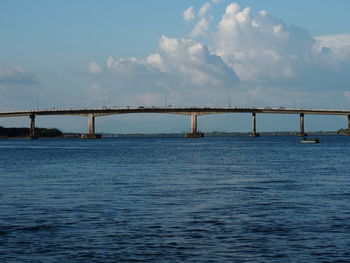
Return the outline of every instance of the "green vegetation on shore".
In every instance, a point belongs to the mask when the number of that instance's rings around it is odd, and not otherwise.
[[[337,134],[348,135],[350,134],[350,130],[348,129],[339,129],[337,132]]]
[[[80,138],[82,133],[63,133],[59,130],[55,128],[35,128],[36,136],[41,137],[51,137]],[[20,128],[7,128],[0,126],[0,138],[22,138],[29,137],[29,128],[22,127]],[[106,138],[117,137],[174,137],[183,136],[183,133],[170,133],[148,134],[113,134],[105,133],[101,136]],[[250,132],[227,132],[216,131],[212,132],[206,132],[204,136],[249,136]],[[326,131],[310,132],[306,132],[310,135],[349,135],[350,133],[349,129],[341,129],[337,131]],[[275,131],[273,132],[260,132],[259,134],[263,136],[275,136],[298,135],[298,131]]]
[[[10,138],[11,137],[28,137],[30,133],[29,128],[7,128],[0,126],[0,137]],[[63,133],[59,130],[55,128],[48,129],[46,128],[35,128],[36,135],[39,137],[59,137],[63,136]]]

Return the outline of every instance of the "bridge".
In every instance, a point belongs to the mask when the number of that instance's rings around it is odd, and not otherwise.
[[[177,114],[191,116],[191,132],[186,134],[187,137],[201,137],[203,134],[197,131],[197,116],[213,114],[244,113],[252,113],[252,131],[251,136],[255,137],[260,135],[257,133],[256,118],[257,114],[297,114],[300,118],[300,127],[299,136],[305,136],[306,134],[304,128],[304,117],[306,114],[311,115],[338,115],[347,116],[348,129],[350,130],[350,110],[311,109],[291,108],[283,108],[285,107],[273,108],[267,107],[263,108],[247,107],[169,107],[141,107],[125,107],[121,108],[113,107],[91,108],[71,109],[50,109],[32,110],[8,111],[0,112],[0,117],[13,117],[28,116],[30,120],[30,138],[37,138],[35,131],[35,120],[36,116],[60,115],[81,116],[86,116],[88,119],[88,133],[84,134],[82,138],[91,139],[99,138],[99,135],[95,133],[95,118],[102,116],[122,114],[141,113],[152,113]]]

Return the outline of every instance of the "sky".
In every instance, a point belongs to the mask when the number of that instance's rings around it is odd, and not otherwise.
[[[250,0],[243,1],[207,0],[117,0],[75,0],[45,1],[2,0],[0,10],[0,111],[45,108],[72,108],[114,106],[222,106],[257,107],[287,107],[341,109],[350,109],[350,20],[347,13],[350,8],[350,1],[346,0]],[[102,132],[128,133],[133,132],[181,132],[189,130],[189,117],[162,115],[140,115],[98,117],[96,130]],[[205,131],[249,131],[251,124],[250,116],[242,113],[199,117],[199,128]],[[44,127],[56,127],[66,131],[85,131],[87,124],[86,117],[37,117],[37,125]],[[258,130],[298,130],[298,116],[265,116],[258,116]],[[346,117],[306,116],[306,130],[333,130],[346,127]],[[28,123],[27,118],[0,118],[0,126],[22,126]]]

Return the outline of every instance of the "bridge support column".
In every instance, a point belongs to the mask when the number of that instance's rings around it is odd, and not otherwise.
[[[191,116],[191,133],[187,133],[186,132],[185,137],[190,138],[195,138],[204,137],[204,133],[200,132],[198,132],[197,127],[197,114],[193,113]]]
[[[350,136],[350,115],[348,115],[348,129],[346,133],[347,136]]]
[[[256,132],[256,114],[254,111],[252,114],[252,133],[248,136],[253,137],[259,137],[260,135],[260,134]]]
[[[90,134],[91,136],[95,136],[95,116],[94,116],[90,114],[88,117],[89,135]]]
[[[93,114],[89,114],[88,117],[88,127],[89,133],[87,134],[83,134],[82,137],[84,139],[97,139],[101,138],[101,135],[99,134],[95,134],[95,116]]]
[[[32,114],[28,117],[30,117],[30,125],[29,138],[32,139],[36,139],[38,138],[35,132],[35,116],[36,115]]]
[[[305,133],[304,124],[304,113],[300,113],[300,134],[299,132],[298,136],[303,137],[307,136],[307,133]]]
[[[192,134],[196,134],[197,132],[197,116],[196,114],[192,114],[191,119],[191,130]]]

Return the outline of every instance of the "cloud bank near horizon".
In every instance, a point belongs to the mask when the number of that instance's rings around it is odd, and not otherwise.
[[[38,80],[37,76],[33,73],[26,70],[20,67],[7,64],[0,61],[0,85],[5,85],[9,87],[19,85],[28,85],[37,84]]]

